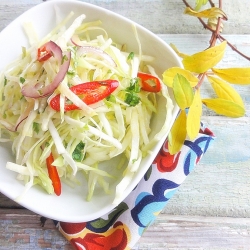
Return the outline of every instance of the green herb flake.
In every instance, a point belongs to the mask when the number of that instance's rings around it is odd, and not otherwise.
[[[25,82],[25,78],[21,77],[19,78],[21,79],[19,79],[22,84]]]
[[[62,58],[61,64],[65,63],[64,62],[69,60],[69,59],[65,54]]]
[[[7,79],[8,78],[4,77],[4,86],[8,85],[7,84]]]
[[[33,122],[33,131],[37,133],[38,135],[40,128],[39,123],[35,122]]]
[[[130,86],[126,88],[125,100],[124,100],[127,104],[131,106],[136,106],[140,101],[140,97],[136,94],[139,93],[141,89],[140,84],[140,82],[138,78],[134,78],[130,80]]]
[[[139,104],[140,100],[140,96],[139,98],[138,95],[135,93],[131,92],[127,92],[125,96],[125,100],[124,100],[128,105],[133,106],[137,106],[135,105]]]
[[[80,162],[84,159],[84,155],[83,150],[85,146],[85,144],[81,141],[76,147],[73,152],[72,155],[72,157],[76,162]]]
[[[139,93],[141,89],[139,78],[134,78],[130,80],[130,86],[126,88],[126,91],[130,92]]]
[[[68,70],[67,75],[73,77],[75,76],[75,72],[73,71],[69,71]]]
[[[133,159],[132,161],[133,165],[138,159]]]
[[[134,57],[134,52],[130,52],[127,58],[127,60],[132,60]]]
[[[76,148],[80,150],[83,150],[85,146],[85,144],[81,141],[77,146]]]

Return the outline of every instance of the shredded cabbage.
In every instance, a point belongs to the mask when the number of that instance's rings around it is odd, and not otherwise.
[[[129,184],[140,165],[142,158],[146,156],[168,129],[172,111],[173,105],[166,86],[161,81],[162,89],[160,93],[153,93],[142,91],[138,94],[138,105],[131,105],[125,101],[126,90],[130,85],[132,80],[136,78],[138,71],[148,72],[153,75],[158,77],[153,68],[149,65],[153,58],[149,55],[143,55],[139,38],[134,26],[135,39],[138,43],[138,53],[129,58],[129,52],[123,51],[124,45],[116,44],[101,26],[101,21],[89,22],[84,22],[85,15],[78,16],[67,29],[66,25],[74,13],[70,13],[67,17],[48,34],[43,39],[39,39],[31,23],[25,23],[25,29],[30,43],[30,47],[22,49],[23,53],[13,62],[4,69],[0,76],[0,137],[2,142],[9,140],[13,142],[12,149],[16,159],[15,163],[8,162],[6,167],[18,174],[18,179],[25,183],[25,188],[19,199],[34,185],[39,185],[50,194],[54,193],[51,180],[48,175],[46,159],[52,151],[54,158],[53,166],[56,166],[60,177],[66,184],[73,185],[77,182],[76,173],[82,173],[88,183],[88,191],[87,200],[91,200],[97,186],[102,188],[107,193],[116,192],[114,204],[118,204],[121,200],[122,194]],[[67,73],[64,79],[53,93],[46,97],[36,99],[23,96],[20,89],[25,85],[40,81],[46,86],[53,80],[58,71],[58,66],[53,58],[42,63],[37,61],[37,49],[50,40],[54,42],[63,50],[71,51],[71,62]],[[75,94],[71,91],[69,87],[85,82],[102,80],[113,79],[119,81],[119,86],[111,96],[95,104],[87,105]],[[156,95],[162,95],[166,100],[166,117],[163,127],[154,138],[149,139],[151,128],[150,124],[153,113],[157,112],[157,106]],[[119,165],[120,176],[116,176],[101,167],[101,163],[120,155],[122,155]],[[75,43],[82,46],[91,46],[101,50],[106,54],[101,55],[93,52],[83,54],[79,52],[79,48]],[[60,93],[60,112],[57,112],[50,107],[50,100]],[[81,109],[64,112],[65,97]],[[109,181],[116,177],[120,181],[115,190],[110,190]],[[99,35],[92,37],[92,31],[99,31]]]

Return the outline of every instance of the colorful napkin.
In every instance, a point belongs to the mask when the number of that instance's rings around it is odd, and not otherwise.
[[[149,169],[142,180],[126,199],[121,203],[112,211],[104,216],[95,220],[79,223],[70,223],[58,222],[57,226],[59,230],[70,242],[77,250],[121,250],[130,249],[135,245],[142,235],[145,230],[151,225],[181,184],[199,161],[208,148],[210,144],[214,139],[213,133],[201,123],[200,133],[194,141],[186,140],[180,152],[174,155],[169,154],[166,141]]]

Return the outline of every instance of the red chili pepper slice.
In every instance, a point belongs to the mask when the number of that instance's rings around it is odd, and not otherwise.
[[[137,77],[141,79],[141,89],[150,92],[159,92],[161,90],[161,86],[160,82],[158,78],[150,74],[139,72],[138,71]]]
[[[37,59],[39,62],[43,62],[47,60],[52,56],[53,56],[53,54],[51,50],[47,50],[46,45],[41,46],[39,49],[38,47]]]
[[[107,97],[118,87],[119,83],[117,80],[105,80],[103,81],[96,81],[88,82],[76,85],[70,88],[70,90],[81,98],[83,102],[84,102],[89,105],[97,102]],[[60,94],[56,96],[50,101],[50,105],[55,111],[60,111]],[[71,103],[67,103],[66,99],[64,110],[67,111],[79,109],[76,105]]]
[[[39,48],[38,47],[37,55],[37,59],[39,62],[43,62],[47,60],[51,57],[53,56],[54,57],[60,62],[61,62],[62,56],[62,51],[60,47],[54,42],[52,41],[50,41],[46,43]]]
[[[60,196],[61,192],[61,182],[58,173],[57,168],[51,164],[54,162],[54,158],[52,154],[52,152],[47,159],[46,160],[46,161],[48,172],[50,179],[51,179],[55,194],[58,196]]]

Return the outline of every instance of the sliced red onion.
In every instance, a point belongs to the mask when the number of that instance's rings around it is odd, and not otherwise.
[[[50,41],[46,43],[42,46],[41,47],[40,49],[45,50],[48,52],[51,52],[54,58],[58,60],[59,61],[63,60],[62,59],[62,51],[60,47],[54,42],[52,41]]]
[[[82,56],[83,54],[90,53],[98,55],[101,57],[111,65],[109,66],[115,67],[117,66],[115,62],[111,56],[101,49],[97,47],[91,46],[82,46],[78,48],[77,54],[78,56]]]
[[[22,90],[21,91],[24,96],[34,98],[38,98],[45,97],[53,93],[54,91],[59,85],[63,80],[68,70],[70,63],[71,56],[71,52],[69,51],[67,51],[62,58],[64,57],[65,58],[63,63],[60,67],[59,71],[54,79],[51,84],[50,84],[46,86],[42,87],[43,84],[42,83],[38,83],[31,85],[28,84],[23,86]],[[58,62],[61,63],[61,60]]]
[[[23,116],[20,118],[23,118],[19,120],[15,127],[15,131],[17,131],[18,128],[22,122],[28,118],[28,114],[27,116]]]
[[[87,44],[85,41],[81,41],[78,35],[73,35],[71,39],[72,44],[74,44],[74,45],[79,47],[84,46],[88,45]]]
[[[62,59],[62,51],[61,49],[57,44],[52,41],[50,41],[49,43],[48,41],[46,48],[51,50],[52,54],[53,52],[53,57],[59,61],[63,60]]]

